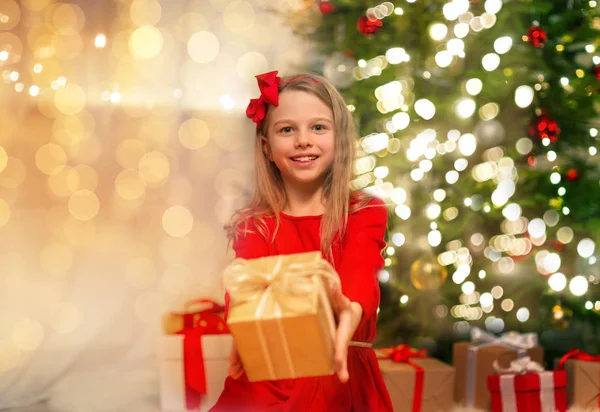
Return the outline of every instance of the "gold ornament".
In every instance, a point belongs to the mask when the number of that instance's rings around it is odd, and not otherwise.
[[[560,197],[551,199],[550,198],[549,205],[552,207],[556,209],[560,209],[562,207],[564,200],[562,197]]]
[[[310,1],[304,0],[305,5],[300,8],[289,13],[288,24],[293,30],[300,34],[305,35],[314,33],[322,23],[323,15],[317,7],[310,7]]]
[[[435,256],[429,254],[416,259],[412,264],[410,270],[410,276],[412,285],[419,290],[437,290],[446,280],[448,273],[446,268],[439,264]]]
[[[571,309],[565,308],[560,305],[561,304],[556,304],[552,309],[552,313],[550,323],[554,329],[561,330],[565,330],[569,328],[571,321],[573,313]]]

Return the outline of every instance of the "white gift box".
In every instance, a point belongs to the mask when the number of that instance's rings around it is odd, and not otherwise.
[[[161,410],[165,412],[176,412],[187,411],[186,404],[185,382],[183,356],[184,350],[184,335],[165,335],[160,338],[159,359],[160,387],[160,396]],[[205,335],[200,338],[206,379],[206,395],[202,397],[199,411],[207,411],[216,403],[223,389],[225,380],[228,374],[229,358],[232,345],[232,336],[228,334],[220,335]]]

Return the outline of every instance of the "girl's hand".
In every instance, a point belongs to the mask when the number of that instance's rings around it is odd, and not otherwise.
[[[236,347],[235,342],[232,345],[230,357],[230,364],[228,372],[229,376],[235,379],[239,379],[243,375],[244,371],[239,354]]]
[[[337,374],[341,382],[346,382],[350,379],[347,367],[347,357],[349,344],[359,324],[362,317],[362,307],[358,303],[350,301],[347,297],[342,294],[340,286],[334,288],[331,284],[332,302],[333,309],[338,318],[338,326],[335,339],[334,370]]]

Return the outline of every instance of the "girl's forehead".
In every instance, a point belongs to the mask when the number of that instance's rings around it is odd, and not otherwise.
[[[279,95],[279,106],[271,108],[273,117],[288,116],[295,116],[302,117],[305,115],[310,115],[317,114],[324,117],[333,117],[333,113],[330,107],[314,94],[309,92],[295,90],[285,91]]]

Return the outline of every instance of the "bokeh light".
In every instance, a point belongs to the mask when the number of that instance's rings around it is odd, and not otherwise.
[[[564,290],[567,285],[567,278],[562,273],[558,272],[550,276],[549,280],[548,278],[548,283],[551,289],[558,292]]]

